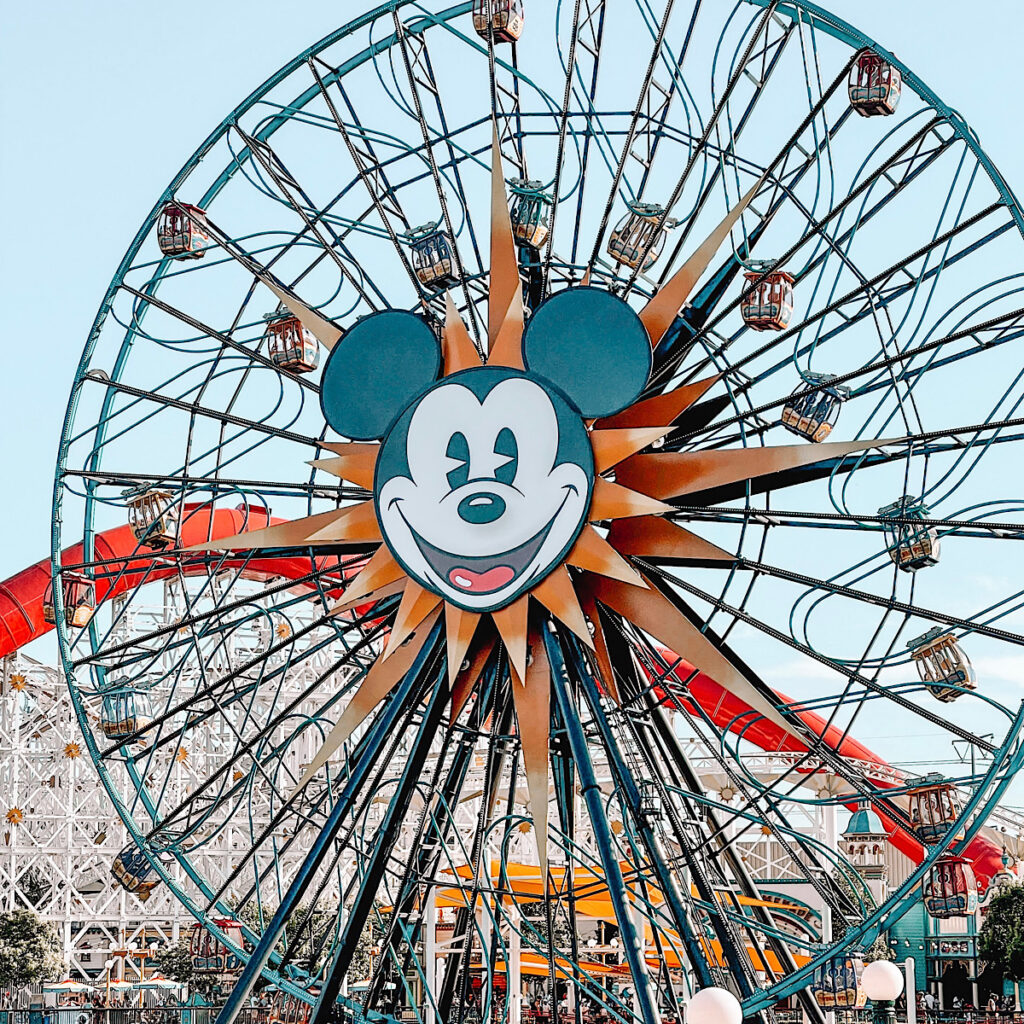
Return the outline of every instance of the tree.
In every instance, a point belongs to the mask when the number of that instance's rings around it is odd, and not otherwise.
[[[200,973],[194,969],[189,935],[184,935],[175,944],[163,947],[159,952],[158,963],[161,971],[169,979],[188,986],[191,992],[200,994],[207,999],[211,998],[217,985],[217,976]]]
[[[882,932],[878,935],[872,944],[863,954],[863,959],[865,963],[881,960],[896,961],[896,953],[889,940],[887,933]]]
[[[1024,887],[1013,886],[994,896],[987,909],[978,944],[979,956],[1010,980],[1017,981],[1024,980]]]
[[[42,920],[32,910],[18,909],[0,915],[0,987],[16,988],[33,983],[56,979],[63,967],[59,941],[53,928]]]

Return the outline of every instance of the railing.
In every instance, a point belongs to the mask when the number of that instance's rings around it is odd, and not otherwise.
[[[976,1010],[930,1010],[919,1008],[916,1015],[917,1024],[1024,1024],[1024,1012],[1012,1010],[1000,1011]],[[835,1011],[836,1024],[873,1024],[873,1014],[871,1008],[863,1008],[855,1010]],[[802,1024],[804,1018],[800,1010],[776,1010],[776,1019],[779,1024]],[[907,1014],[903,1007],[896,1010],[896,1024],[907,1024]]]
[[[0,1024],[215,1024],[220,1008],[211,1006],[158,1006],[97,1008],[93,1007],[60,1006],[33,1009],[23,1008],[0,1008]],[[241,1010],[237,1018],[238,1024],[289,1024],[269,1008],[247,1007]]]

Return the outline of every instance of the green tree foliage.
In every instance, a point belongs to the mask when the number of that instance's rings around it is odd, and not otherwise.
[[[1024,888],[1013,886],[997,894],[988,906],[979,938],[979,955],[1006,978],[1016,981],[1024,980]]]
[[[32,910],[18,909],[8,913],[0,914],[0,987],[15,988],[38,982],[56,980],[63,968],[59,942],[53,928],[41,920]]]
[[[896,953],[889,941],[888,934],[883,932],[877,936],[874,942],[863,954],[863,959],[865,963],[881,960],[896,961]]]
[[[190,946],[190,937],[186,934],[181,937],[176,944],[165,946],[159,951],[158,964],[161,971],[168,979],[188,986],[191,992],[201,994],[205,999],[210,999],[217,984],[217,979],[213,976],[196,972],[194,968]]]
[[[379,951],[390,924],[390,914],[375,908],[365,923],[351,961],[348,973],[349,980],[361,980],[370,977],[374,952]]]

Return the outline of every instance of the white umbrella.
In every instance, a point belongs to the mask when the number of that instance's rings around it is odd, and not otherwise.
[[[48,983],[43,985],[44,991],[53,992],[79,993],[84,992],[94,991],[93,986],[69,978],[60,982],[54,983]]]
[[[131,982],[123,980],[116,980],[112,979],[109,983],[109,988],[114,991],[123,991],[131,989],[134,987]]]

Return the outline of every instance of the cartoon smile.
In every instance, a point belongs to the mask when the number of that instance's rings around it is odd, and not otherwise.
[[[535,560],[570,496],[568,493],[551,521],[532,537],[520,545],[497,556],[470,556],[454,554],[432,544],[423,537],[405,520],[412,536],[431,569],[443,580],[465,592],[478,595],[494,594],[517,580]]]
[[[466,610],[487,611],[507,605],[558,565],[582,528],[589,506],[593,475],[593,457],[582,419],[555,390],[517,370],[484,367],[466,370],[439,383],[417,399],[391,429],[378,460],[375,489],[381,533],[398,561],[417,582]]]

